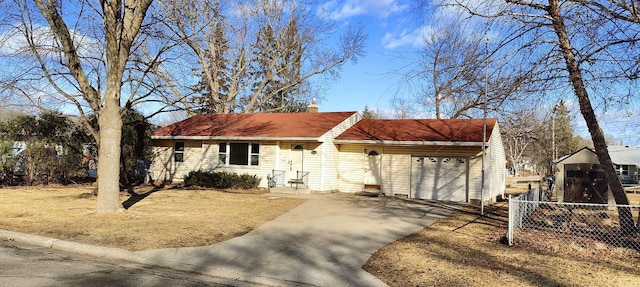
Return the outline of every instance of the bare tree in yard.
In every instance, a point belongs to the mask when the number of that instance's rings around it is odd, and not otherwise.
[[[513,58],[508,54],[497,54],[495,48],[489,49],[488,35],[482,25],[449,15],[444,16],[435,15],[429,15],[426,19],[438,19],[443,17],[442,21],[436,20],[430,21],[435,23],[428,23],[429,29],[423,40],[424,47],[417,54],[417,60],[412,69],[403,73],[401,85],[413,89],[408,92],[414,96],[414,100],[423,109],[436,118],[450,118],[481,117],[485,108],[491,112],[502,112],[504,103],[524,95],[529,91],[526,79],[527,73],[521,71],[522,67],[517,58]]]
[[[535,110],[530,109],[513,112],[509,115],[505,115],[501,122],[501,131],[508,164],[514,173],[518,172],[518,167],[527,157],[531,162],[536,162],[535,153],[540,153],[539,149],[533,148],[544,138],[545,128],[544,121],[539,120]],[[531,153],[532,149],[534,154]]]
[[[70,105],[76,107],[81,116],[82,123],[91,133],[98,144],[98,187],[97,212],[111,212],[123,209],[119,196],[120,147],[122,120],[121,96],[124,82],[130,81],[124,78],[133,48],[136,42],[152,0],[93,1],[83,1],[71,2],[51,0],[24,1],[16,0],[3,2],[4,11],[11,11],[12,16],[5,19],[9,25],[3,27],[3,35],[12,39],[2,43],[4,51],[12,50],[11,59],[25,63],[20,72],[13,75],[3,75],[3,88],[9,87],[10,92],[29,96],[34,104],[43,104],[39,101],[44,98],[52,98],[60,101],[61,105]],[[99,131],[90,127],[87,116],[91,113],[97,114]],[[17,43],[25,43],[26,50],[19,50]],[[133,102],[131,98],[126,101],[129,106]]]
[[[481,5],[469,2],[456,1],[458,5],[463,7],[472,14],[500,20],[516,29],[512,36],[505,35],[515,48],[527,52],[527,56],[540,67],[543,62],[546,67],[546,82],[552,82],[559,91],[568,82],[576,97],[582,114],[592,138],[598,159],[603,169],[616,203],[625,205],[629,203],[625,192],[615,170],[608,152],[604,134],[598,122],[592,103],[599,91],[617,101],[624,101],[630,94],[619,94],[615,87],[635,85],[640,74],[639,51],[636,46],[640,41],[640,8],[635,1],[613,0],[583,0],[564,1],[554,0],[541,1],[507,0],[503,3],[485,2]],[[637,232],[630,209],[620,207],[619,211],[621,226],[626,232]]]
[[[361,28],[357,27],[347,31],[335,47],[326,42],[327,36],[335,32],[333,25],[312,12],[305,2],[292,0],[278,1],[259,0],[247,1],[221,1],[217,0],[201,1],[192,0],[185,2],[163,2],[159,4],[159,15],[166,15],[163,21],[188,54],[184,56],[185,62],[192,63],[191,69],[203,76],[197,85],[189,85],[183,82],[183,86],[174,90],[184,99],[192,99],[179,102],[182,107],[192,112],[234,113],[299,111],[304,108],[312,97],[318,96],[312,80],[318,77],[335,79],[341,66],[349,60],[355,60],[363,54],[365,36]],[[179,86],[179,82],[167,74],[166,79]]]

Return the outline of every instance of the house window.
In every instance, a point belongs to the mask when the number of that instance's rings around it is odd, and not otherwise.
[[[622,176],[628,176],[629,174],[629,166],[627,165],[620,165],[622,166],[618,166],[618,174]]]
[[[227,163],[227,143],[219,143],[219,148],[218,152],[219,164],[222,165],[226,165]]]
[[[184,142],[175,142],[174,145],[174,162],[184,162],[184,158],[185,144]]]
[[[255,166],[259,165],[259,161],[260,143],[219,143],[219,159],[220,164],[227,165],[236,165]]]

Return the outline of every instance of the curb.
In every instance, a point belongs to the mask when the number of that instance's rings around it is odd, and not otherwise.
[[[150,264],[157,265],[157,263],[152,263],[147,260],[136,255],[134,252],[122,249],[73,242],[42,236],[4,230],[0,229],[0,237],[12,241],[17,241],[28,244],[52,249],[97,257],[119,260],[124,260],[144,264]]]
[[[163,263],[159,261],[140,255],[135,252],[117,248],[107,247],[67,241],[49,237],[18,232],[11,231],[0,229],[0,239],[5,239],[9,241],[16,241],[22,243],[39,247],[55,249],[56,250],[112,260],[121,260],[139,264],[164,268],[185,272],[191,272],[215,278],[215,282],[221,284],[226,284],[232,286],[281,286],[282,281],[275,279],[260,282],[245,281],[235,275],[236,278],[222,277],[218,274],[210,272],[203,272],[194,267],[189,264],[176,261],[167,261]]]

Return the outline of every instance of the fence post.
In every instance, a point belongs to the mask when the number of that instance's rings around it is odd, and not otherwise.
[[[513,230],[515,218],[514,217],[514,211],[515,207],[513,205],[512,195],[510,193],[508,196],[508,204],[509,208],[508,217],[508,228],[507,237],[508,245],[510,246],[512,245],[513,235]]]

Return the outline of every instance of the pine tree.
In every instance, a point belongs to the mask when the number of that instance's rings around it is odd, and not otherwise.
[[[368,109],[368,106],[365,106],[365,108],[362,113],[362,118],[365,119],[374,119],[378,118],[378,116],[376,112]]]
[[[226,104],[233,106],[233,104],[227,103],[230,81],[229,73],[230,69],[227,54],[230,47],[229,41],[226,37],[226,20],[225,16],[221,14],[220,1],[215,1],[213,9],[213,19],[214,23],[211,43],[205,51],[205,56],[208,60],[207,71],[201,71],[202,78],[198,84],[192,88],[202,96],[195,97],[193,101],[196,106],[201,107],[196,111],[199,113],[222,113],[230,108],[225,109]]]
[[[269,23],[261,27],[257,35],[256,43],[253,47],[254,58],[252,62],[251,74],[253,78],[252,95],[244,99],[245,104],[257,95],[260,95],[257,107],[261,112],[302,112],[306,111],[307,102],[299,96],[304,93],[304,85],[301,74],[302,58],[304,51],[300,37],[299,28],[293,15],[279,35]]]
[[[554,145],[555,143],[555,154],[552,150],[552,155],[554,154],[558,157],[571,154],[577,150],[578,141],[574,135],[574,129],[571,123],[572,117],[569,113],[564,101],[560,100],[553,110],[552,128],[556,128],[552,132],[555,136]]]

